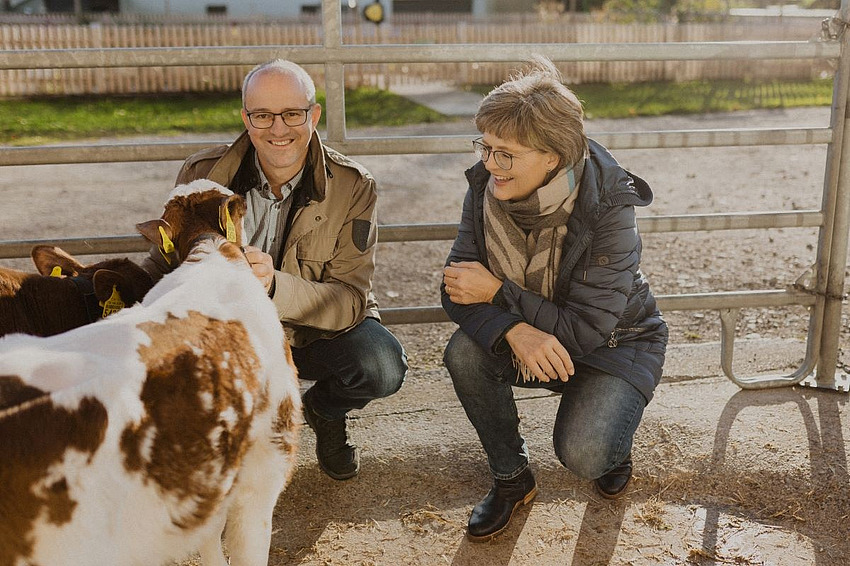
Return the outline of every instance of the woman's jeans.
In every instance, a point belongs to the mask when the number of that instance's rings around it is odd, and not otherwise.
[[[488,457],[490,469],[496,479],[513,479],[528,467],[528,452],[526,444],[519,431],[519,421],[512,386],[549,389],[561,393],[561,401],[554,424],[553,439],[555,453],[564,466],[582,478],[592,480],[602,476],[622,463],[630,453],[634,434],[641,419],[646,401],[638,389],[620,378],[592,368],[576,364],[576,373],[566,382],[517,382],[518,374],[513,365],[510,351],[499,356],[488,353],[462,331],[458,329],[449,341],[444,354],[444,361],[451,376],[456,393],[478,435]]]
[[[326,419],[341,419],[352,409],[361,409],[374,399],[386,397],[398,391],[402,385],[408,369],[406,353],[396,337],[378,321],[372,318],[367,318],[358,325],[346,332],[331,339],[321,339],[301,348],[292,348],[293,359],[298,370],[299,379],[316,381],[313,400],[316,405],[312,408]]]

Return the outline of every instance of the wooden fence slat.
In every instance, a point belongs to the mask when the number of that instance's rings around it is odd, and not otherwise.
[[[481,21],[450,16],[406,17],[395,17],[393,25],[374,26],[355,18],[345,18],[343,29],[345,44],[425,43],[625,43],[764,40],[789,41],[810,40],[819,26],[808,23],[636,24],[628,25],[597,22],[585,17],[538,20],[523,16]],[[136,24],[102,23],[80,26],[65,18],[47,18],[53,24],[0,24],[0,49],[35,49],[252,45],[316,45],[321,43],[321,22],[316,19],[295,23],[228,23],[218,20],[171,23],[168,18],[159,18],[160,24],[143,23],[151,18],[128,18]],[[0,96],[60,94],[117,94],[207,91],[239,91],[242,76],[250,67],[203,67],[129,68],[110,69],[0,70]],[[757,64],[732,61],[595,61],[559,63],[567,83],[676,80],[765,78],[807,79],[831,72],[827,62],[761,60]],[[481,64],[474,62],[441,65],[436,63],[408,64],[350,64],[345,67],[346,85],[387,88],[392,84],[437,82],[493,85],[502,82],[514,65],[506,63]],[[323,83],[323,67],[315,66],[316,83]]]

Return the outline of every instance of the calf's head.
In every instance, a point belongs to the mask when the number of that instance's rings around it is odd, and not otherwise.
[[[39,244],[32,249],[31,256],[36,268],[41,275],[71,277],[90,282],[95,295],[102,306],[111,299],[128,306],[141,301],[154,284],[150,275],[142,268],[127,258],[114,258],[88,265],[84,265],[59,247]]]
[[[215,182],[205,179],[201,179],[174,188],[167,199],[162,216],[158,219],[137,224],[136,228],[144,237],[155,245],[168,267],[173,269],[188,256],[194,242],[200,237],[212,234],[225,236],[228,241],[238,246],[243,246],[243,218],[247,207],[243,198]]]

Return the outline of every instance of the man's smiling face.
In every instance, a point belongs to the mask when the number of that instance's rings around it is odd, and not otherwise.
[[[259,161],[265,175],[273,186],[278,187],[292,178],[303,167],[307,157],[309,143],[321,116],[321,106],[317,104],[310,104],[302,84],[292,75],[268,69],[259,72],[250,79],[244,94],[245,106],[242,111],[242,118],[258,156]],[[247,113],[260,112],[280,113],[289,110],[310,108],[306,122],[302,125],[294,127],[286,126],[281,116],[276,116],[271,127],[263,129],[253,127],[248,119]]]

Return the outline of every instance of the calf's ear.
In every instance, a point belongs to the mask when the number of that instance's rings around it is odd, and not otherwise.
[[[76,276],[84,269],[83,265],[70,255],[59,247],[46,245],[38,245],[33,248],[31,252],[31,257],[36,268],[41,275],[51,275],[55,267],[59,267],[65,276]]]
[[[219,225],[223,235],[230,241],[239,245],[243,245],[242,236],[242,222],[246,209],[246,205],[244,199],[239,195],[234,194],[222,199],[219,208]]]
[[[104,309],[104,318],[110,314],[114,313],[128,305],[135,303],[138,300],[132,296],[132,286],[125,276],[115,271],[107,269],[99,269],[94,273],[92,281],[95,295],[99,303]]]
[[[167,265],[165,269],[164,273],[175,267],[179,262],[179,258],[173,240],[175,236],[175,232],[167,221],[163,219],[157,219],[136,224],[136,228],[146,239],[152,243],[159,252]],[[156,253],[151,249],[151,257]]]
[[[174,235],[171,225],[166,221],[162,219],[157,219],[135,224],[137,231],[149,241],[161,248],[165,245],[165,237],[170,241],[173,239]]]

